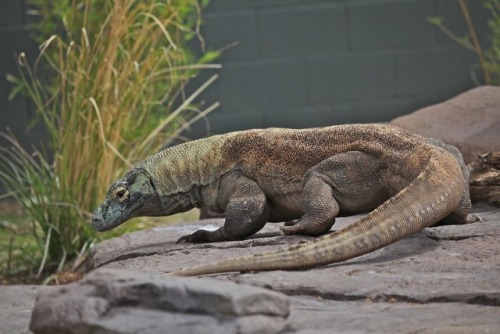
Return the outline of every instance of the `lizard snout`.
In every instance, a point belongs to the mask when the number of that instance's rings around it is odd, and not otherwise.
[[[92,215],[91,222],[92,227],[97,230],[99,231],[103,230],[104,226],[104,221],[103,217],[100,206],[99,208],[96,209]]]

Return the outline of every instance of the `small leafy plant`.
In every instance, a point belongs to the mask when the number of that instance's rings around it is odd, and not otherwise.
[[[35,28],[35,38],[42,42],[38,59],[32,66],[23,52],[18,57],[20,77],[8,76],[15,85],[14,93],[27,94],[48,132],[49,144],[46,150],[36,148],[33,154],[22,147],[11,134],[2,134],[12,144],[1,151],[0,183],[21,203],[31,222],[29,256],[33,260],[26,264],[25,258],[16,258],[17,248],[28,239],[12,236],[7,244],[0,245],[6,256],[4,274],[11,274],[12,268],[23,268],[33,272],[33,262],[37,265],[36,277],[62,270],[71,258],[77,267],[83,256],[96,240],[96,236],[86,222],[92,210],[104,196],[108,185],[134,163],[157,151],[186,126],[216,108],[216,103],[201,111],[192,104],[194,100],[217,76],[210,79],[191,95],[186,97],[183,89],[186,83],[202,69],[220,67],[209,63],[217,57],[217,52],[207,52],[197,60],[185,45],[198,35],[202,3],[192,0],[154,1],[120,0],[91,0],[53,1],[29,0],[41,17]]]
[[[457,0],[462,12],[468,30],[468,34],[464,36],[459,36],[448,29],[444,24],[444,19],[441,17],[432,17],[428,19],[430,23],[436,26],[448,37],[460,45],[474,53],[478,56],[479,64],[483,77],[484,83],[490,85],[500,85],[500,0],[483,0],[484,7],[488,10],[491,15],[491,19],[487,22],[491,30],[491,46],[486,50],[483,49],[478,39],[470,13],[465,0]]]

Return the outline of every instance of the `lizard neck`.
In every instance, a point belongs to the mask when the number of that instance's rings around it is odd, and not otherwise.
[[[185,212],[195,207],[200,208],[202,205],[202,201],[200,189],[199,187],[193,187],[189,192],[183,193],[173,194],[168,196],[164,196],[160,197],[161,202],[162,206],[161,213],[162,216]]]
[[[227,135],[221,135],[193,141],[174,146],[166,149],[150,157],[138,164],[138,167],[142,168],[148,173],[165,209],[171,208],[175,212],[201,206],[202,202],[201,188],[215,182],[219,177],[220,172],[224,169],[220,151]]]

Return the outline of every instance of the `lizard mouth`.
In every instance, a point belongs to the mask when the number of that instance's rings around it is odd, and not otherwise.
[[[123,215],[114,215],[110,213],[105,204],[96,209],[92,216],[91,223],[92,227],[96,230],[100,232],[110,230],[116,227],[124,222]]]
[[[94,229],[100,232],[108,230],[113,228],[115,224],[106,224],[101,212],[100,208],[99,208],[92,214],[91,224]]]
[[[116,205],[116,202],[112,201],[106,201],[99,206],[94,212],[91,219],[91,224],[94,229],[101,232],[110,230],[137,216],[142,205],[144,203],[142,194],[139,194],[139,199],[135,199],[130,205]]]
[[[94,229],[100,232],[105,231],[111,229],[105,225],[107,224],[104,224],[104,220],[94,216],[92,216],[92,219],[91,224]]]

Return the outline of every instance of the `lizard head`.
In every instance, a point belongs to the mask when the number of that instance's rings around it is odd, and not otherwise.
[[[145,215],[153,215],[162,209],[161,201],[149,176],[144,170],[138,168],[134,168],[127,173],[124,177],[113,182],[108,191],[104,201],[94,212],[92,216],[92,226],[99,231],[104,231],[112,229],[134,217]]]

